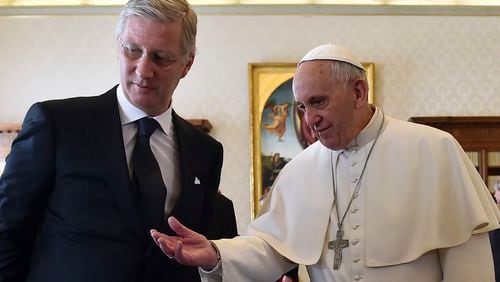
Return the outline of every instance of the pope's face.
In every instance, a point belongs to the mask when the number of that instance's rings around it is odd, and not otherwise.
[[[194,54],[182,49],[182,26],[180,22],[172,21],[165,22],[148,18],[136,16],[130,16],[126,21],[123,33],[118,37],[118,42],[121,84],[125,95],[131,103],[151,116],[156,116],[166,111],[170,105],[174,91],[180,80],[187,74],[194,60]]]
[[[344,83],[340,82],[333,76],[331,68],[332,66],[330,61],[315,60],[315,61],[302,62],[297,69],[293,82],[293,86],[294,96],[300,110],[304,112],[305,119],[309,127],[315,131],[320,141],[325,147],[335,150],[342,149],[349,145],[356,135],[357,128],[354,126],[356,103],[356,96],[354,88],[354,82]]]

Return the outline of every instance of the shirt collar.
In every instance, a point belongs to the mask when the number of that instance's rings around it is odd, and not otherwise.
[[[384,120],[383,115],[381,109],[374,105],[369,106],[374,110],[374,114],[368,123],[358,134],[351,143],[347,146],[346,150],[353,149],[366,144],[370,142],[376,138],[379,128],[381,124]]]
[[[121,85],[117,86],[117,97],[121,122],[122,126],[132,123],[144,117],[148,116],[144,111],[135,106],[126,98]],[[157,116],[152,117],[159,123],[162,129],[165,134],[170,135],[171,131],[172,119],[172,107],[170,106],[165,112]]]

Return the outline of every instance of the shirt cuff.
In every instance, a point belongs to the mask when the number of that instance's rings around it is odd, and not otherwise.
[[[214,242],[210,240],[210,243],[215,250],[216,252],[217,262],[216,266],[212,269],[208,271],[205,270],[200,267],[198,268],[202,281],[219,281],[222,277],[222,266],[220,253],[218,248]]]
[[[217,264],[212,270],[206,271],[202,268],[200,267],[198,268],[200,273],[200,274],[213,275],[218,275],[222,274],[222,264],[220,260],[219,260]]]
[[[201,282],[217,282],[222,281],[222,264],[220,260],[219,260],[217,264],[212,270],[208,271],[203,270],[201,267],[198,267],[199,274],[201,279]]]

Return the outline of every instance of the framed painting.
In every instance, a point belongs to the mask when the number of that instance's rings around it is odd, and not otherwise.
[[[275,179],[282,168],[288,162],[297,154],[310,144],[315,141],[315,137],[302,120],[302,114],[297,110],[292,91],[292,80],[296,67],[296,63],[251,63],[248,67],[249,72],[250,92],[249,90],[251,109],[250,113],[251,127],[251,158],[252,162],[251,169],[251,214],[252,220],[258,213],[263,199],[269,191]],[[374,104],[374,63],[362,63],[367,71],[367,77],[369,85],[369,102]]]
[[[17,123],[13,123],[11,124],[0,124],[0,175],[2,174],[5,164],[5,159],[8,154],[10,151],[10,149],[12,142],[15,138],[19,132],[21,128],[21,125]]]

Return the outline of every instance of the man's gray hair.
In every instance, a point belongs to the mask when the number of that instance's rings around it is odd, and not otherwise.
[[[116,33],[117,37],[120,37],[124,30],[128,17],[133,16],[145,17],[155,19],[162,21],[179,21],[182,25],[182,47],[185,52],[190,52],[194,54],[196,47],[197,19],[196,14],[190,5],[186,0],[129,0],[120,14],[117,26]]]
[[[366,71],[346,62],[331,60],[331,66],[332,74],[336,80],[345,84],[351,81],[360,79],[366,81],[367,81]]]

